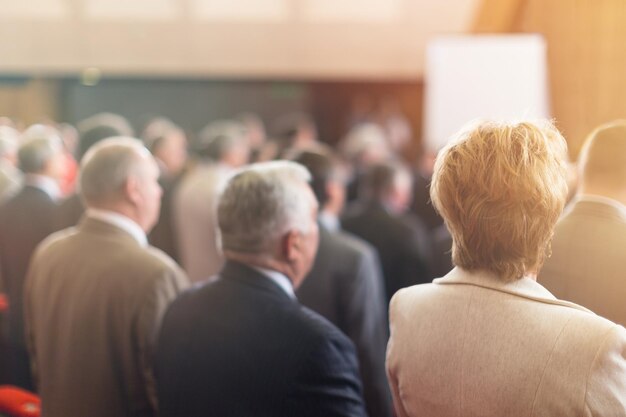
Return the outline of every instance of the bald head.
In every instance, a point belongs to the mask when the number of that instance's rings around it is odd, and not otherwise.
[[[142,175],[153,161],[148,151],[138,139],[123,137],[115,137],[102,141],[91,148],[82,160],[80,176],[80,190],[82,197],[88,206],[98,206],[112,202],[123,197],[124,187],[129,177],[135,175]]]
[[[617,120],[599,127],[590,134],[584,145],[579,159],[582,179],[583,192],[596,194],[619,193],[626,193],[626,120]]]

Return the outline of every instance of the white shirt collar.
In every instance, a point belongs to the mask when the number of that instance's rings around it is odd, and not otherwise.
[[[330,231],[338,231],[340,228],[340,223],[338,217],[332,214],[325,211],[321,211],[318,217],[319,222],[321,223],[323,227]]]
[[[113,225],[123,230],[128,233],[142,246],[148,246],[148,241],[146,235],[142,228],[135,222],[131,219],[119,213],[111,211],[92,208],[88,208],[86,212],[87,216]]]
[[[57,200],[61,197],[61,193],[60,188],[57,182],[52,178],[44,175],[34,174],[26,174],[24,178],[24,184],[30,186],[37,188],[49,195],[52,200]]]
[[[576,201],[584,201],[605,204],[610,206],[616,209],[622,213],[622,215],[626,217],[626,205],[616,200],[609,197],[599,195],[591,194],[580,194],[576,199]]]
[[[291,281],[283,274],[277,271],[255,266],[251,267],[256,270],[279,286],[291,299],[297,299]]]

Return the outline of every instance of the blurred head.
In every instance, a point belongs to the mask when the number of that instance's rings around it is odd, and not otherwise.
[[[147,232],[153,227],[158,218],[162,191],[158,183],[159,171],[156,163],[148,151],[138,139],[123,137],[114,137],[102,141],[92,147],[84,157],[81,163],[80,178],[80,190],[81,196],[87,207],[115,211],[132,219]]]
[[[409,206],[412,199],[412,178],[410,170],[402,164],[391,160],[390,162],[378,163],[371,166],[366,170],[363,176],[359,192],[362,199],[366,200],[375,201],[382,204],[395,213],[403,213]]]
[[[293,148],[300,149],[317,142],[317,129],[313,118],[308,114],[300,112],[294,112],[283,115],[273,122],[273,135],[278,144],[280,154],[285,151]]]
[[[201,157],[215,162],[219,162],[234,167],[239,167],[248,163],[249,153],[249,145],[247,141],[245,127],[238,122],[227,120],[213,122],[207,125],[200,133],[194,147],[196,151]]]
[[[20,137],[19,132],[15,129],[11,127],[7,126],[0,126],[0,160],[4,160],[13,166],[17,166],[17,152],[19,145],[20,141]]]
[[[311,268],[316,254],[318,242],[317,203],[308,183],[310,175],[306,169],[298,164],[286,161],[276,161],[250,165],[231,178],[220,199],[218,207],[218,222],[221,234],[222,246],[225,256],[231,259],[243,259],[250,263],[271,268],[283,273],[291,279],[294,287],[298,287]]]
[[[367,122],[354,126],[342,140],[340,144],[341,151],[344,158],[352,163],[356,167],[360,169],[385,160],[389,159],[390,153],[385,132],[380,126],[374,123]]]
[[[626,202],[626,120],[618,120],[603,125],[594,130],[587,139],[582,149],[579,159],[582,183],[582,191],[586,193],[605,195]]]
[[[469,124],[438,154],[430,190],[433,204],[444,219],[453,237],[452,258],[455,265],[468,270],[483,270],[493,273],[503,280],[510,281],[536,274],[548,255],[554,227],[563,209],[567,191],[566,142],[556,128],[549,121],[510,123],[484,122]]]
[[[33,125],[26,130],[23,135],[23,141],[18,151],[18,164],[20,169],[26,174],[34,174],[47,176],[59,182],[64,176],[66,172],[66,162],[62,140],[56,130],[50,127],[41,125]]]
[[[184,167],[187,160],[187,139],[183,130],[168,119],[159,118],[153,120],[147,125],[143,135],[143,139],[146,146],[156,159],[161,163],[162,167],[167,175],[177,175]]]
[[[308,150],[301,152],[294,157],[293,160],[308,169],[312,176],[311,187],[317,199],[321,211],[327,211],[337,216],[341,213],[345,202],[345,196],[346,192],[345,188],[345,174],[339,161],[330,151],[321,148],[317,150]]]
[[[123,117],[119,115],[111,113],[100,113],[83,120],[77,124],[77,129],[79,133],[80,140],[78,146],[78,159],[81,159],[89,149],[92,146],[104,139],[118,136],[131,137],[134,133],[132,128],[128,121]]]
[[[261,146],[265,142],[266,138],[265,126],[262,120],[258,115],[251,113],[243,113],[237,117],[237,120],[243,125],[245,129],[246,135],[249,145],[253,148],[257,148]]]

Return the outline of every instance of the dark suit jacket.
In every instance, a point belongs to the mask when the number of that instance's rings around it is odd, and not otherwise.
[[[164,319],[159,339],[155,364],[161,416],[192,417],[196,416],[243,417],[305,417],[366,416],[362,402],[357,360],[352,343],[329,322],[292,299],[272,281],[255,270],[240,263],[227,262],[217,280],[198,286],[184,294],[172,304]]]
[[[8,316],[9,330],[9,339],[11,343],[20,347],[25,347],[23,312],[23,295],[24,283],[30,259],[37,245],[45,238],[56,230],[55,218],[58,206],[47,193],[38,188],[26,184],[20,192],[0,208],[0,264],[3,287],[9,299],[9,312]]]
[[[385,354],[387,339],[386,312],[383,282],[379,261],[375,249],[363,240],[340,231],[329,231],[320,224],[320,238],[317,256],[311,271],[297,292],[300,302],[323,316],[342,330],[353,342],[357,349],[363,383],[365,402],[369,416],[383,417],[392,415],[391,395],[388,387],[385,369]]]
[[[344,229],[364,239],[374,246],[378,252],[381,262],[385,281],[387,302],[399,289],[421,283],[431,282],[432,278],[429,264],[430,250],[428,235],[415,219],[391,214],[381,204],[371,203],[358,203],[349,208],[342,220],[342,225]]]
[[[57,224],[59,230],[70,227],[76,226],[81,218],[85,211],[85,208],[78,193],[74,193],[61,202],[56,218]]]
[[[158,221],[148,235],[149,240],[152,245],[162,250],[179,263],[178,248],[174,226],[173,211],[173,197],[182,176],[179,175],[173,178],[163,176],[159,179],[159,183],[163,189],[163,193],[161,201],[161,206]]]

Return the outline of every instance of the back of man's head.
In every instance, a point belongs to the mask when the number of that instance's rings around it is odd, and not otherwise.
[[[223,250],[257,255],[270,254],[281,237],[290,230],[299,230],[306,233],[315,221],[310,215],[315,208],[315,202],[309,191],[307,183],[310,178],[309,172],[302,166],[293,162],[283,161],[276,161],[250,165],[231,178],[220,199],[218,209],[218,221],[221,234]]]
[[[92,147],[85,155],[81,163],[80,175],[79,179],[81,196],[88,207],[98,207],[111,204],[122,198],[124,185],[131,175],[141,175],[142,166],[141,159],[142,155],[150,155],[139,139],[124,137],[113,137],[102,141]]]
[[[200,133],[197,139],[193,145],[193,148],[200,157],[216,162],[222,162],[237,167],[246,163],[248,150],[245,127],[240,123],[230,120],[222,120],[209,123]]]
[[[133,130],[129,122],[123,117],[119,115],[111,113],[99,113],[81,121],[77,125],[77,129],[79,133],[80,139],[78,147],[78,159],[82,159],[89,149],[97,143],[107,138],[120,136],[129,137],[133,135]]]
[[[342,177],[341,167],[338,159],[329,151],[323,148],[312,150],[306,150],[296,154],[293,160],[308,169],[312,177],[310,185],[319,203],[320,207],[324,207],[331,197],[329,194],[329,183],[339,183],[343,185],[344,181]]]
[[[411,196],[410,193],[412,181],[410,171],[400,162],[387,162],[374,164],[364,173],[360,187],[359,194],[361,199],[373,201],[387,205],[398,206],[389,208],[402,210],[404,205],[408,204]]]
[[[626,192],[626,120],[617,120],[599,127],[592,132],[586,141],[581,152],[579,161],[584,192],[597,193],[599,189],[610,189],[620,193]]]
[[[19,132],[15,129],[11,127],[7,126],[0,126],[0,159],[6,159],[13,163],[15,162],[15,158],[19,145],[20,137]]]
[[[63,150],[62,140],[58,134],[51,128],[47,128],[40,125],[35,125],[28,128],[24,135],[25,140],[18,149],[18,160],[19,168],[26,174],[36,174],[47,175],[55,177],[60,176],[60,171],[61,167],[52,162],[57,161]]]

